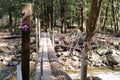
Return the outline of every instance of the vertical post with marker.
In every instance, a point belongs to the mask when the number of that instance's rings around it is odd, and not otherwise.
[[[29,80],[29,68],[30,70],[29,65],[30,51],[30,33],[31,21],[32,9],[32,5],[29,3],[23,3],[22,6],[22,23],[21,27],[22,35],[22,49],[21,47],[22,51],[22,66],[21,64],[22,68],[22,76],[23,78],[21,79],[25,80]]]

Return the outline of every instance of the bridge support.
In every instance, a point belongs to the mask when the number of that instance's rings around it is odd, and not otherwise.
[[[32,6],[30,3],[25,3],[23,4],[22,5],[22,20],[21,24],[22,28],[21,26],[22,34],[22,76],[23,78],[21,79],[25,80],[29,80],[29,64],[30,50],[30,34],[31,20],[32,8],[31,10]]]

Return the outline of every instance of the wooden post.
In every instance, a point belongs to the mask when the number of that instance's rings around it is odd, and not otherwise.
[[[86,78],[87,74],[85,70],[88,70],[86,69],[87,65],[87,54],[85,50],[86,50],[86,42],[83,42],[82,49],[82,62],[81,75],[81,80],[86,80]]]
[[[52,38],[53,48],[54,50],[54,27],[53,29],[53,33]]]
[[[30,3],[23,3],[22,6],[22,28],[21,26],[22,34],[22,74],[23,80],[29,80],[29,64],[30,50],[30,34],[31,20],[32,8],[31,10],[32,6]]]
[[[22,80],[22,76],[21,65],[17,65],[17,80]]]
[[[36,17],[36,52],[38,55],[38,21]]]
[[[40,32],[41,34],[40,30],[41,24],[40,23],[41,21],[39,19],[38,23],[39,31],[39,47],[40,45],[40,37],[41,35]]]

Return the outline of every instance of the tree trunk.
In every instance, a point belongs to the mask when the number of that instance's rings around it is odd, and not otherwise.
[[[116,28],[118,34],[119,31],[119,15],[120,17],[119,13],[119,9],[117,8],[118,6],[119,5],[117,0],[115,0],[115,6],[116,4],[115,11],[116,15],[115,13],[116,17]]]
[[[12,11],[10,7],[9,10],[9,29],[11,33],[12,31],[12,26],[13,22],[12,17]]]
[[[86,29],[87,35],[85,39],[87,42],[90,42],[92,37],[93,37],[96,32],[98,28],[98,20],[101,12],[101,8],[102,2],[104,0],[99,0],[99,3],[98,0],[92,0],[92,3],[90,15],[88,20],[87,21],[87,28]]]
[[[81,25],[80,29],[83,33],[84,29],[85,19],[85,9],[84,11],[85,7],[85,3],[86,4],[85,0],[82,0],[83,7],[82,5],[81,8]]]
[[[84,18],[83,14],[84,16],[83,11],[83,6],[81,6],[81,24],[80,29],[83,33],[83,16]]]
[[[64,20],[65,16],[64,17],[65,11],[64,4],[64,0],[60,0],[60,7],[61,5],[60,9],[61,21],[61,33],[63,33]]]
[[[99,17],[101,12],[101,8],[102,2],[104,0],[92,0],[91,9],[89,19],[87,21],[87,29],[86,27],[87,34],[85,38],[85,40],[87,44],[88,47],[92,38],[96,32],[98,28],[98,25],[97,25]],[[86,55],[83,56],[82,63],[83,63],[82,68],[83,70],[82,71],[81,80],[86,80],[87,72],[87,65],[88,53],[88,49],[89,48],[85,47],[85,53],[84,54]]]
[[[106,5],[105,17],[102,28],[102,31],[105,31],[105,26],[107,21],[108,15],[109,4],[110,0],[108,0],[107,7]]]
[[[114,7],[115,9],[114,4],[115,6],[114,0],[112,0],[112,14],[114,26],[115,34],[117,31],[116,26],[115,13]]]
[[[46,31],[47,33],[47,28],[51,29],[49,28],[51,28],[50,23],[50,8],[51,7],[47,6],[47,13],[46,11],[47,15],[47,16],[46,20],[47,18],[46,23],[47,23],[46,27]]]
[[[50,7],[50,11],[51,23],[51,31],[53,28],[53,0],[49,1],[51,2]]]

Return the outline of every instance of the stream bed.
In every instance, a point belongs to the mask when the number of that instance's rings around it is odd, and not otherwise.
[[[88,73],[87,76],[95,76],[101,78],[103,80],[120,80],[120,70],[114,70],[106,68],[95,68],[93,69],[88,69]],[[73,80],[80,80],[81,78],[81,71],[79,70],[75,71],[76,72],[72,71],[67,71],[67,72],[72,79]]]
[[[118,71],[114,72],[94,72],[94,74],[92,74],[88,73],[88,76],[95,76],[101,78],[103,80],[120,80],[120,71],[116,72]],[[73,73],[69,74],[72,79],[73,80],[79,80],[81,75],[80,73],[74,73],[72,74]]]

